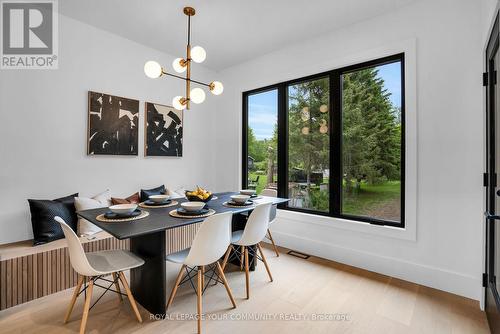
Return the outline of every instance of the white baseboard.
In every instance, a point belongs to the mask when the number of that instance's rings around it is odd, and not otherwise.
[[[371,254],[350,248],[342,247],[335,245],[294,235],[276,230],[273,230],[273,237],[278,245],[294,250],[360,268],[397,278],[418,284],[452,293],[476,300],[480,300],[481,286],[481,282],[479,278],[430,266],[410,262],[399,259]]]

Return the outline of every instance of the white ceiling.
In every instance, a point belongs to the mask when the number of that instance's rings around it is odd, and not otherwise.
[[[220,70],[281,48],[289,44],[312,38],[332,30],[382,14],[417,0],[234,0],[192,0],[188,2],[177,0],[61,0],[59,4],[59,10],[62,14],[167,53],[181,57],[185,54],[187,17],[182,13],[182,8],[188,4],[196,9],[196,14],[192,19],[192,45],[201,45],[207,50],[207,59],[203,65],[214,70]]]

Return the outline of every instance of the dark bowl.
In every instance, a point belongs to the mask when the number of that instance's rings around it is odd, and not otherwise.
[[[185,195],[188,200],[191,201],[199,201],[207,203],[208,202],[212,199],[213,195],[212,193],[207,199],[203,200],[197,196],[190,196],[186,194],[191,191],[186,191]]]

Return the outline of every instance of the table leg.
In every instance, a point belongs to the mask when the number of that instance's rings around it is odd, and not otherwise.
[[[154,233],[136,237],[130,239],[130,251],[141,257],[145,261],[145,265],[132,269],[130,275],[130,284],[133,296],[140,304],[152,314],[159,317],[165,316],[166,312],[166,265],[165,261],[166,247],[166,235],[165,231],[162,231]]]

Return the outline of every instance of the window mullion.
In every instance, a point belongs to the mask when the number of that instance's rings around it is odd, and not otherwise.
[[[341,110],[342,106],[341,81],[341,76],[340,72],[335,70],[330,73],[330,122],[331,126],[330,141],[330,209],[330,216],[340,216],[341,211],[342,189],[342,154],[341,150],[342,144],[342,121]]]
[[[285,84],[280,84],[278,87],[278,157],[277,161],[278,167],[278,196],[284,198],[288,198],[288,124],[287,101],[287,90]]]

